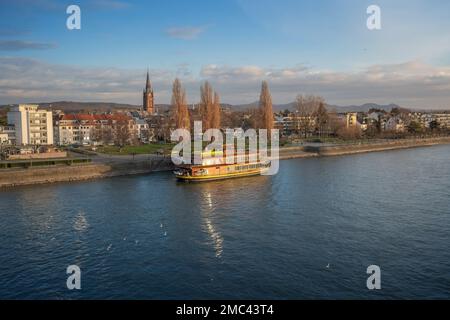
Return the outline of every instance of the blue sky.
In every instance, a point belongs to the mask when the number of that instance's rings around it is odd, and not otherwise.
[[[198,88],[202,80],[210,80],[221,95],[224,102],[247,103],[257,99],[260,80],[267,79],[271,85],[275,103],[285,103],[293,100],[298,93],[322,94],[331,104],[358,104],[366,102],[395,103],[413,107],[449,107],[450,51],[450,2],[442,0],[321,0],[317,1],[285,0],[241,0],[187,1],[177,0],[155,1],[92,0],[88,1],[26,0],[7,1],[0,0],[0,103],[15,103],[25,101],[51,101],[56,99],[139,103],[146,67],[150,69],[159,104],[170,101],[170,83],[176,75],[186,84],[189,101],[194,102],[198,99]],[[382,31],[369,31],[366,27],[366,8],[373,3],[381,7]],[[71,4],[78,4],[81,9],[81,30],[67,30],[65,9]]]

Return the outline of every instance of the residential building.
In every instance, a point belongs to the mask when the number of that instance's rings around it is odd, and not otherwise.
[[[347,113],[346,116],[346,124],[347,128],[353,127],[357,127],[359,123],[358,122],[357,118],[358,114],[355,112],[351,112],[353,113]]]
[[[135,128],[134,129],[136,133],[138,139],[142,142],[148,142],[150,137],[149,134],[149,124],[143,119],[138,118],[134,118],[134,124]]]
[[[13,126],[0,126],[0,139],[2,143],[2,144],[15,145],[15,127]]]
[[[9,142],[8,135],[4,133],[0,133],[0,144],[9,144]]]
[[[405,125],[404,121],[398,116],[393,117],[389,118],[385,124],[385,130],[387,131],[404,132],[406,128]]]
[[[450,113],[433,113],[433,117],[437,122],[442,129],[450,129]]]
[[[55,139],[59,145],[70,145],[74,144],[79,145],[86,145],[91,143],[91,137],[92,131],[95,125],[95,119],[94,115],[84,114],[66,114],[61,116],[56,122],[55,129]]]
[[[142,133],[137,131],[145,128],[145,124],[136,125],[132,118],[124,114],[116,113],[114,114],[69,114],[61,115],[56,122],[55,130],[56,134],[56,140],[59,145],[88,145],[96,143],[110,143],[115,139],[119,128],[122,135],[126,135],[130,140]],[[126,126],[124,131],[122,125]]]
[[[52,145],[54,141],[53,138],[53,125],[52,112],[46,110],[38,109],[38,105],[21,104],[21,105],[15,107],[7,113],[8,124],[14,126],[15,134],[15,145]]]

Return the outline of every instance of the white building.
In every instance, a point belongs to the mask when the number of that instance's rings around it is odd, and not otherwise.
[[[403,120],[400,117],[396,116],[395,117],[391,117],[385,124],[385,130],[390,131],[400,132],[404,132],[406,128],[405,129],[405,124]]]
[[[13,125],[15,130],[15,145],[53,145],[53,127],[52,112],[45,110],[39,110],[37,105],[19,105],[11,110],[7,115],[9,125]]]
[[[9,142],[8,135],[4,133],[1,133],[0,131],[0,144],[9,144]]]
[[[450,113],[434,113],[433,115],[434,119],[438,122],[439,126],[443,129],[450,129]]]
[[[15,143],[15,127],[13,126],[0,126],[0,141],[3,145],[7,144],[14,145]]]
[[[148,142],[149,138],[149,125],[145,120],[137,118],[134,118],[135,128],[134,128],[138,138],[141,142]]]

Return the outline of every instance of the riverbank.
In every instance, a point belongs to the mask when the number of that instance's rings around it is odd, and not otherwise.
[[[128,175],[146,174],[152,172],[172,170],[173,166],[170,158],[156,157],[151,159],[130,161],[112,162],[99,162],[87,164],[59,165],[55,166],[22,168],[20,169],[0,169],[0,188],[26,185],[50,183],[61,182],[80,181],[94,179]]]
[[[148,156],[143,155],[135,157],[115,156],[98,156],[94,163],[84,164],[58,165],[54,166],[42,167],[18,168],[0,169],[0,188],[24,185],[77,181],[128,175],[147,174],[152,172],[173,170],[174,166],[169,157]],[[311,145],[281,148],[279,156],[279,160],[331,156],[338,156],[363,153],[422,147],[444,144],[450,144],[450,137],[438,137],[440,138],[414,139],[345,145],[333,145],[323,146]]]
[[[414,148],[445,144],[450,144],[450,137],[438,137],[438,138],[410,139],[378,142],[374,143],[364,143],[345,145],[317,146],[303,146],[283,148],[280,151],[279,159],[282,160],[300,158],[321,157],[328,156],[338,156],[355,154],[373,152],[377,152],[401,149]]]

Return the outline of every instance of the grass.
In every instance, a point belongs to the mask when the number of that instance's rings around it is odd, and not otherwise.
[[[125,146],[121,148],[117,146],[107,146],[97,147],[97,152],[105,154],[114,155],[122,155],[145,154],[155,154],[162,150],[165,154],[169,154],[175,144],[144,144],[146,145],[132,146]]]
[[[149,144],[134,146],[125,146],[121,148],[117,146],[105,146],[97,147],[96,152],[109,155],[122,155],[155,154],[159,152],[159,151],[163,151],[165,155],[170,155],[173,148],[176,144],[162,144],[152,143],[154,144]],[[246,141],[245,149],[248,151],[249,147],[248,141]],[[203,142],[203,149],[210,143],[208,142]],[[193,149],[194,147],[194,142],[190,142]],[[269,142],[267,148],[270,149],[270,144]]]

